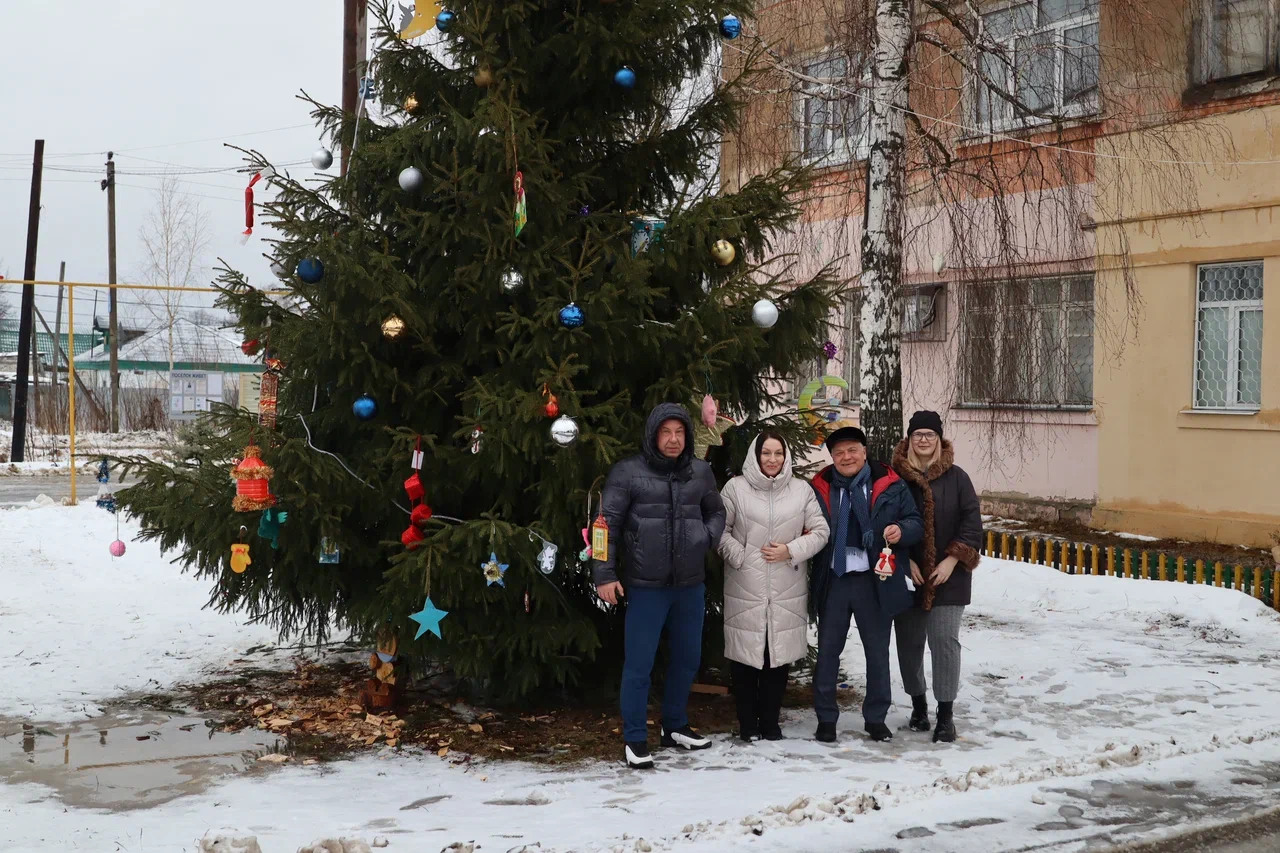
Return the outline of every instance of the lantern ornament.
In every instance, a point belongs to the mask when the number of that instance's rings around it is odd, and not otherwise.
[[[262,511],[275,505],[276,500],[269,490],[269,479],[273,473],[273,469],[264,463],[260,456],[259,448],[251,444],[245,448],[243,459],[233,467],[232,476],[236,483],[236,496],[233,501],[233,509],[238,512],[247,512]]]

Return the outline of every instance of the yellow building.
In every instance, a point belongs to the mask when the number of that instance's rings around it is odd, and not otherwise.
[[[1280,530],[1280,138],[1280,105],[1265,105],[1191,119],[1206,126],[1191,129],[1178,159],[1189,162],[1212,151],[1205,163],[1239,162],[1242,166],[1196,165],[1197,209],[1174,211],[1146,201],[1156,194],[1135,191],[1100,205],[1121,215],[1098,224],[1098,316],[1096,333],[1095,404],[1098,421],[1098,490],[1093,526],[1173,538],[1206,540],[1259,547],[1271,544],[1271,535]],[[1144,139],[1116,136],[1099,149],[1119,156],[1099,164],[1099,193],[1121,183],[1108,179],[1108,170],[1135,168],[1131,155],[1142,154],[1147,183],[1169,178]],[[1120,271],[1117,254],[1126,249],[1130,276]],[[1134,324],[1125,324],[1127,304],[1135,304]],[[1230,139],[1231,145],[1204,145],[1203,139]]]

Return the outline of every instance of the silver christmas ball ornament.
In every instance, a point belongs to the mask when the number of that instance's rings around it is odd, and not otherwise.
[[[550,430],[550,434],[553,440],[561,447],[567,447],[577,440],[579,433],[579,428],[574,419],[566,415],[562,415],[553,422]]]
[[[334,158],[332,152],[326,148],[320,148],[315,151],[312,156],[311,161],[315,169],[320,170],[328,169],[332,165]]]
[[[402,170],[399,175],[398,181],[402,190],[409,193],[415,193],[421,190],[425,182],[425,178],[422,172],[416,167],[411,166]]]
[[[514,267],[507,267],[502,274],[502,286],[503,290],[509,293],[519,290],[524,284],[524,276]]]
[[[277,278],[284,279],[289,278],[289,271],[278,261],[272,261],[270,267],[271,271]]]
[[[771,328],[775,325],[779,317],[779,311],[777,306],[772,300],[766,299],[761,299],[754,304],[752,311],[752,320],[758,327],[766,329]]]

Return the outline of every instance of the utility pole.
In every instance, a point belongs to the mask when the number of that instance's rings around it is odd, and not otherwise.
[[[37,254],[44,145],[44,140],[36,139],[34,145],[34,151],[24,272],[24,285],[21,299],[17,372],[18,376],[14,405],[14,421],[10,459],[14,462],[25,462],[25,447],[28,401],[28,381],[30,366],[30,350],[32,341],[35,305],[34,285],[29,283],[36,279],[36,258]]]
[[[342,82],[342,109],[347,116],[354,116],[360,104],[359,84],[367,53],[367,0],[344,0],[344,14]],[[346,175],[351,151],[349,143],[345,139],[342,146],[341,174]]]
[[[109,290],[109,326],[110,350],[109,365],[110,387],[110,431],[116,434],[119,430],[119,394],[117,292],[114,286],[117,282],[115,179],[115,165],[113,159],[113,152],[108,151],[107,177],[102,183],[102,188],[107,192],[108,206],[108,282],[111,286]]]

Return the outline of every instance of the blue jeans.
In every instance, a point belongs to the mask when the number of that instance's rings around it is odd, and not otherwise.
[[[703,583],[690,587],[634,587],[626,590],[625,639],[625,657],[620,699],[625,742],[645,742],[647,738],[647,710],[653,665],[661,636],[665,626],[670,658],[666,674],[661,723],[667,732],[688,725],[687,704],[689,694],[699,668],[705,603],[705,589]]]

